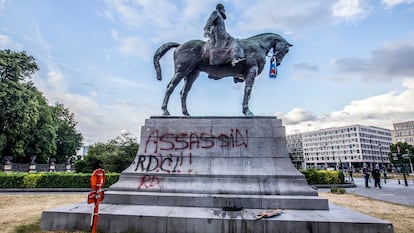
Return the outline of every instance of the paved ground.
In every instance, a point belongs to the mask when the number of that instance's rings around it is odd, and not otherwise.
[[[353,188],[346,188],[347,193],[349,193],[371,198],[384,201],[410,206],[414,207],[414,185],[413,181],[408,180],[408,186],[405,187],[404,180],[400,180],[400,184],[399,185],[398,180],[394,179],[387,179],[387,182],[385,184],[383,179],[381,179],[381,183],[382,189],[376,189],[374,186],[374,182],[372,178],[369,184],[369,188],[365,188],[364,179],[362,178],[355,178],[354,181],[357,187]],[[327,191],[330,189],[318,189],[318,191]]]

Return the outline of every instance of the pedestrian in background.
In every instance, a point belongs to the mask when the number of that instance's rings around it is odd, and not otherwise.
[[[353,167],[352,166],[348,169],[349,179],[351,182],[354,182],[353,177]]]
[[[374,179],[375,186],[376,188],[380,188],[380,189],[382,188],[380,184],[380,178],[381,174],[380,169],[378,164],[377,163],[372,171],[372,175]]]
[[[369,183],[369,175],[370,177],[368,166],[367,168],[367,164],[364,163],[362,173],[363,171],[363,175],[365,179],[365,187],[368,188],[369,188],[368,181]]]

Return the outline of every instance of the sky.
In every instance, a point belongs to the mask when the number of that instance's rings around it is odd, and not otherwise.
[[[392,129],[394,122],[414,121],[414,0],[245,0],[222,0],[227,16],[226,29],[234,37],[242,39],[265,32],[277,33],[293,45],[278,69],[278,78],[269,79],[269,58],[262,74],[256,77],[249,105],[253,113],[258,116],[274,116],[282,120],[288,134],[356,124]],[[163,81],[157,81],[152,61],[155,50],[167,41],[181,43],[194,39],[208,40],[203,35],[204,24],[218,1],[206,0],[58,0],[0,0],[0,49],[10,49],[18,52],[25,51],[35,58],[40,69],[31,79],[48,100],[50,104],[61,103],[75,114],[78,129],[84,137],[84,145],[107,141],[127,132],[138,138],[145,119],[162,114],[161,105],[165,90],[173,74],[173,48],[161,60]],[[234,84],[232,78],[217,80],[208,79],[206,73],[201,73],[189,93],[187,102],[189,113],[193,116],[242,116],[242,102],[244,83]],[[169,110],[172,116],[182,116],[179,93],[182,86],[182,82],[170,97]]]

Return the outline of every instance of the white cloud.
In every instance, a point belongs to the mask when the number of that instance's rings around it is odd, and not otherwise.
[[[62,73],[59,71],[54,70],[50,70],[47,75],[49,84],[54,88],[57,90],[62,90],[62,82],[64,81],[64,77]]]
[[[106,2],[112,11],[112,14],[106,13],[113,20],[114,17],[118,17],[124,24],[136,29],[137,28],[143,28],[149,26],[159,28],[167,28],[171,23],[175,21],[175,16],[179,14],[178,10],[176,6],[172,1],[164,0],[121,0],[117,1],[107,0]]]
[[[119,100],[115,100],[111,102],[101,102],[99,93],[92,91],[89,94],[85,95],[71,93],[67,90],[62,90],[58,80],[62,78],[60,74],[49,72],[53,78],[49,78],[46,82],[35,78],[36,85],[44,93],[50,104],[58,102],[64,104],[71,112],[75,114],[75,119],[78,123],[77,128],[84,137],[84,144],[89,145],[96,142],[105,142],[118,136],[125,130],[132,131],[131,135],[138,138],[139,127],[141,126],[148,113],[155,113],[160,111],[147,106],[142,103],[138,104],[129,100],[123,102]],[[111,82],[116,82],[118,86],[122,79],[117,80],[108,80]],[[57,88],[55,88],[50,84],[56,84]],[[57,82],[50,82],[51,79]]]
[[[3,10],[6,8],[6,3],[7,5],[8,0],[0,0],[0,14],[2,11]]]
[[[152,56],[153,52],[149,44],[148,45],[148,41],[143,38],[136,36],[132,37],[127,37],[120,39],[120,44],[118,48],[121,53],[126,54],[138,56],[144,59],[149,60]]]
[[[332,11],[332,15],[335,17],[341,18],[347,20],[352,20],[359,19],[363,18],[367,16],[371,10],[372,9],[361,0],[339,0],[333,5],[331,9]]]
[[[167,41],[174,41],[181,42],[192,38],[197,35],[202,36],[202,26],[198,28],[188,22],[199,22],[203,16],[203,12],[208,4],[206,1],[201,2],[193,1],[189,1],[180,6],[175,2],[164,0],[149,1],[143,0],[128,1],[124,0],[118,1],[107,1],[108,11],[110,12],[105,13],[106,17],[112,21],[116,21],[123,24],[119,27],[129,29],[124,31],[112,30],[111,33],[112,37],[119,43],[118,50],[124,54],[135,55],[144,58],[146,61],[152,57],[155,44],[165,43]]]
[[[0,33],[0,49],[12,49],[21,50],[23,46],[19,43],[13,40],[8,36],[6,35],[1,35]],[[0,11],[1,9],[1,2],[0,4]]]
[[[404,80],[403,84],[404,90],[401,92],[391,92],[359,100],[355,100],[348,104],[341,110],[319,116],[314,119],[302,118],[303,120],[299,117],[297,121],[291,121],[288,115],[296,115],[292,113],[299,111],[294,110],[285,116],[287,120],[285,121],[288,134],[296,133],[299,131],[304,132],[326,128],[357,124],[381,127],[391,129],[392,127],[392,123],[405,121],[414,119],[414,105],[411,103],[414,98],[414,78]],[[298,113],[304,112],[312,116],[314,115],[306,110],[302,110]]]
[[[329,5],[324,2],[314,1],[304,1],[299,4],[295,1],[283,0],[276,2],[272,0],[261,0],[263,1],[258,1],[253,4],[244,4],[245,9],[240,9],[243,13],[243,17],[238,24],[239,29],[240,28],[251,30],[256,30],[260,31],[265,30],[284,30],[289,33],[305,27],[314,27],[323,23],[330,17],[329,10]]]
[[[316,116],[312,113],[303,109],[299,108],[295,108],[287,114],[285,115],[278,113],[277,116],[282,119],[285,124],[297,124],[306,121],[311,121],[316,120]]]
[[[414,0],[382,0],[382,3],[386,5],[386,8],[391,8],[398,5],[403,4],[409,4],[414,2]]]
[[[199,1],[189,0],[185,0],[182,16],[184,20],[192,20],[197,19],[206,20],[210,13],[210,11],[213,11],[217,2],[216,0],[209,0]]]

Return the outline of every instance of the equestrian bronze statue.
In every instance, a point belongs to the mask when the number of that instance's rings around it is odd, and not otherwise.
[[[210,15],[204,28],[204,35],[210,39],[207,42],[199,40],[191,40],[181,44],[173,42],[165,43],[157,49],[154,55],[154,64],[158,80],[162,80],[161,69],[159,61],[162,56],[172,48],[176,48],[174,52],[174,66],[175,70],[173,78],[168,84],[162,105],[163,115],[170,115],[167,108],[169,99],[175,88],[180,81],[184,79],[184,85],[181,91],[181,99],[182,111],[185,116],[190,116],[187,109],[186,103],[187,95],[193,84],[199,75],[201,71],[208,74],[208,78],[216,80],[226,77],[233,77],[235,83],[240,82],[245,82],[243,102],[243,113],[247,116],[253,115],[248,106],[251,92],[255,79],[262,71],[266,62],[266,57],[269,52],[273,52],[271,62],[274,69],[280,64],[292,45],[279,35],[272,33],[267,33],[261,34],[240,40],[232,37],[226,30],[224,21],[226,17],[224,6],[221,4],[217,4],[216,9]]]
[[[175,47],[174,56],[174,75],[167,87],[162,105],[163,115],[170,115],[167,108],[169,99],[175,88],[181,80],[184,80],[184,85],[181,91],[181,99],[182,111],[185,116],[190,116],[186,104],[187,95],[193,84],[201,72],[207,73],[209,78],[216,80],[227,77],[234,77],[235,81],[240,81],[245,82],[244,94],[242,106],[243,115],[250,116],[254,115],[249,108],[249,101],[255,78],[262,72],[265,64],[267,54],[272,51],[276,60],[276,65],[279,66],[284,57],[288,52],[292,45],[279,35],[271,33],[265,33],[240,40],[241,47],[243,48],[246,59],[233,66],[231,60],[227,63],[218,65],[210,65],[208,48],[205,41],[197,40],[191,40],[181,44],[173,42],[165,43],[156,50],[154,57],[154,64],[158,80],[162,80],[161,69],[159,59],[169,50]]]

